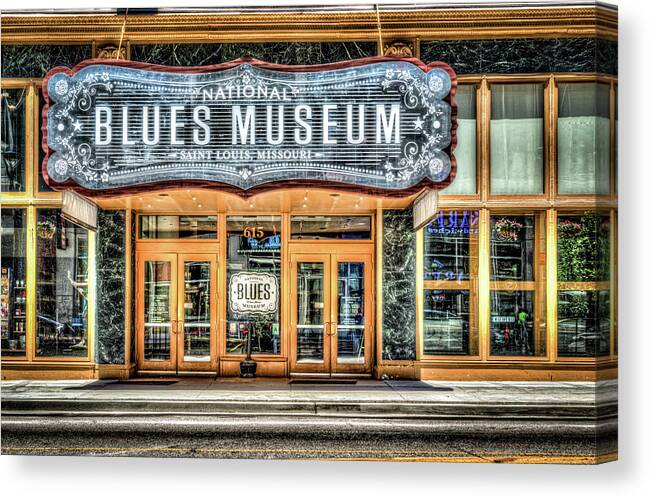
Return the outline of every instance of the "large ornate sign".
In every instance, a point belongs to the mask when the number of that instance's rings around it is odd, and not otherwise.
[[[49,72],[42,86],[45,102],[43,174],[51,186],[76,188],[88,194],[105,195],[160,186],[197,184],[217,186],[246,195],[266,188],[321,184],[376,193],[406,194],[426,186],[437,188],[447,185],[454,177],[455,111],[453,100],[457,82],[453,71],[443,63],[424,64],[417,60],[380,57],[320,66],[278,66],[247,58],[216,66],[191,68],[166,67],[125,61],[88,60],[72,69],[56,68]]]

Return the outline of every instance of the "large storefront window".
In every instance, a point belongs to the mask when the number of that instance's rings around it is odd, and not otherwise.
[[[476,193],[476,153],[477,147],[476,143],[477,137],[476,104],[476,85],[459,85],[455,98],[457,105],[457,145],[454,150],[457,166],[456,176],[451,185],[441,192],[446,195],[471,195]]]
[[[227,317],[226,348],[227,354],[246,354],[248,340],[250,340],[252,354],[280,354],[281,230],[281,216],[233,216],[227,218]]]
[[[3,89],[0,96],[1,130],[1,146],[0,191],[5,192],[22,192],[26,191],[25,172],[25,99],[27,93],[25,89]]]
[[[423,355],[478,355],[478,341],[476,281],[478,269],[479,211],[440,211],[435,219],[425,227],[423,239],[424,243],[423,261],[424,293]]]
[[[88,289],[89,270],[88,231],[64,220],[59,209],[37,209],[36,239],[37,269],[37,303],[36,357],[71,357],[86,358],[88,354]]]
[[[544,88],[543,84],[492,84],[491,89],[490,143],[490,189],[492,194],[542,194],[544,181],[543,145],[544,141],[544,106],[543,102]]]
[[[26,357],[26,325],[27,307],[26,244],[27,222],[25,209],[2,208],[1,217],[1,254],[0,295],[0,320],[2,352],[2,357]]]
[[[563,357],[592,357],[610,354],[610,240],[609,215],[596,213],[586,213],[582,215],[558,216],[557,235],[558,259],[558,356]]]
[[[542,356],[546,355],[544,292],[544,258],[537,256],[544,252],[544,214],[526,215],[504,215],[494,214],[490,216],[490,280],[490,354],[496,356]]]
[[[609,194],[610,168],[610,84],[592,83],[567,83],[558,85],[558,194]]]

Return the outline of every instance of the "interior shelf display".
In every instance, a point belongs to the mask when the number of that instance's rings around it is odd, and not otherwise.
[[[1,217],[2,221],[2,236],[1,247],[2,261],[0,271],[0,322],[2,357],[26,357],[27,311],[26,261],[26,209],[3,208]]]

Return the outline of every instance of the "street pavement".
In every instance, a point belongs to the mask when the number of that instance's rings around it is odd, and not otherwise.
[[[4,454],[83,455],[233,458],[299,458],[536,463],[597,463],[617,459],[617,382],[583,383],[360,381],[355,384],[300,384],[279,380],[258,379],[248,382],[219,379],[183,379],[166,384],[144,382],[70,381],[45,382],[31,381],[2,382],[2,450]]]

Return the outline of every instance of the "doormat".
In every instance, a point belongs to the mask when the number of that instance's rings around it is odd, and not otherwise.
[[[116,385],[162,385],[162,386],[175,384],[179,381],[173,380],[161,380],[149,379],[147,380],[128,380],[118,381],[113,384]]]
[[[318,378],[312,379],[293,379],[289,381],[289,384],[316,384],[320,385],[324,384],[335,385],[343,385],[341,384],[353,385],[357,383],[357,380],[353,379],[332,379],[326,378],[322,379]]]

